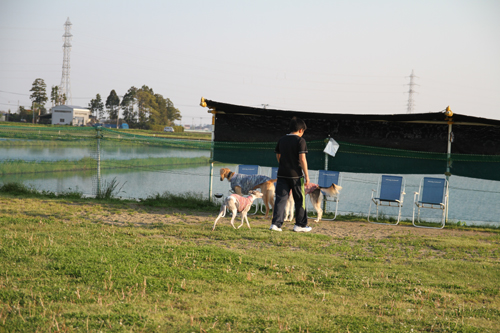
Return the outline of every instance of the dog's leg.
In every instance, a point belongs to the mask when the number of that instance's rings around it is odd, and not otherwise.
[[[248,228],[251,229],[248,219],[247,213],[247,211],[244,215]]]
[[[265,206],[266,211],[264,219],[265,218],[266,220],[269,216],[270,206],[270,195],[269,190],[265,189],[263,189],[263,202]]]
[[[267,200],[265,201],[266,205],[266,218],[270,217],[269,216],[270,208],[271,210],[274,206],[274,199],[275,193],[274,188],[274,184],[272,184],[270,188],[266,191],[266,198]]]
[[[235,186],[234,191],[235,193],[241,196],[242,194],[243,196],[242,191],[240,186],[239,186]]]
[[[234,209],[230,210],[232,211],[232,217],[230,222],[233,228],[236,229],[236,227],[234,225],[234,221],[236,217],[237,213],[237,209],[235,206]]]
[[[275,199],[275,194],[274,187],[271,191],[271,193],[268,197],[269,199],[270,209],[274,209]]]
[[[219,219],[223,217],[225,214],[226,206],[225,202],[221,207],[220,212],[214,223],[212,230],[213,232]]]
[[[321,205],[323,201],[323,195],[319,189],[317,189],[310,194],[310,199],[313,206],[317,213],[317,219],[314,220],[314,222],[318,222],[321,220],[323,212]]]
[[[241,215],[242,215],[241,223],[238,228],[239,229],[242,225],[243,227],[243,225],[246,219],[247,224],[249,227],[250,229],[249,223],[248,225],[248,220],[247,215],[249,208],[242,211]]]

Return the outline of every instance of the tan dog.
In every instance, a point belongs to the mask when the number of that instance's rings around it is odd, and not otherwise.
[[[212,230],[214,230],[219,219],[225,216],[226,209],[229,209],[232,213],[232,217],[230,222],[232,226],[236,229],[234,225],[234,221],[238,212],[241,212],[242,218],[241,223],[238,229],[244,224],[245,220],[250,230],[250,227],[248,219],[247,214],[252,205],[253,201],[257,198],[262,198],[262,193],[257,191],[250,191],[249,197],[243,197],[237,194],[232,194],[226,197],[221,207],[220,212],[214,223]]]
[[[222,182],[225,178],[230,182],[232,190],[237,194],[241,195],[248,194],[252,190],[260,189],[266,210],[265,218],[269,218],[269,210],[274,207],[275,188],[274,183],[278,180],[262,175],[252,175],[238,174],[233,172],[227,168],[220,168],[220,179]]]
[[[319,222],[322,217],[323,211],[321,207],[325,195],[331,197],[337,196],[342,187],[333,183],[330,187],[325,188],[313,183],[309,183],[305,189],[306,195],[309,195],[312,204],[318,215],[314,222]],[[290,192],[288,200],[286,204],[286,212],[285,221],[292,221],[294,216],[295,206],[293,197]]]

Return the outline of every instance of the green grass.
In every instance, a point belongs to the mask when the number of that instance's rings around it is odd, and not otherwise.
[[[96,159],[89,157],[85,157],[79,160],[40,161],[29,162],[20,160],[8,160],[0,162],[0,175],[16,174],[53,172],[70,171],[79,171],[88,170],[96,172],[97,164]],[[124,160],[115,160],[113,159],[101,160],[101,170],[112,169],[131,169],[159,167],[185,167],[188,165],[206,165],[210,162],[208,157],[183,158],[164,157],[166,158],[140,158]]]
[[[72,146],[75,141],[80,142],[87,140],[95,143],[96,129],[91,127],[81,127],[48,125],[35,125],[24,123],[0,123],[0,137],[4,138],[17,139],[15,140],[5,140],[3,144],[9,146],[31,146],[35,145],[66,146]],[[102,133],[107,140],[116,140],[117,134],[125,134],[125,138],[129,134],[157,138],[161,138],[180,139],[198,141],[211,141],[211,132],[204,133],[194,132],[157,132],[149,130],[127,129],[128,130],[118,129],[112,129],[110,132],[104,129]],[[156,142],[157,146],[163,143]]]
[[[500,325],[499,269],[500,251],[500,232],[465,232],[457,236],[442,232],[438,236],[410,235],[403,232],[381,239],[336,238],[325,235],[269,232],[267,223],[252,224],[252,229],[234,229],[222,222],[214,232],[210,231],[216,214],[214,208],[202,202],[191,208],[180,208],[176,206],[183,198],[166,194],[152,197],[140,203],[125,201],[104,203],[93,200],[16,197],[0,193],[0,331],[145,332],[388,332],[498,332]],[[163,222],[149,224],[131,223],[125,228],[103,222],[103,216],[118,220],[121,213],[133,218],[143,213],[165,217]]]
[[[59,197],[63,197],[69,199],[79,199],[83,198],[83,193],[77,189],[74,190],[70,189],[61,193],[56,193],[49,191],[44,190],[40,191],[32,187],[27,186],[21,183],[10,182],[12,183],[5,183],[0,185],[0,193],[8,194],[13,196],[30,197],[53,198]]]
[[[158,207],[179,208],[188,209],[203,210],[213,212],[218,212],[221,206],[213,202],[199,194],[189,192],[182,194],[173,194],[168,192],[164,192],[163,194],[156,193],[156,194],[150,196],[145,199],[141,199],[142,204],[146,206],[154,207]]]

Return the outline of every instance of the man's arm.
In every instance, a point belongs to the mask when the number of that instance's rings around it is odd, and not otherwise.
[[[281,154],[277,153],[276,152],[276,157],[279,164],[280,160]]]
[[[305,184],[303,185],[308,185],[309,181],[308,166],[305,153],[301,153],[303,154],[299,154],[299,163],[303,171],[305,179]]]

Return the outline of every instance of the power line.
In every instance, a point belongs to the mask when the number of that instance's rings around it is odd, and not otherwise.
[[[29,94],[24,94],[12,92],[0,90],[0,92],[12,94],[25,96],[29,96]]]

